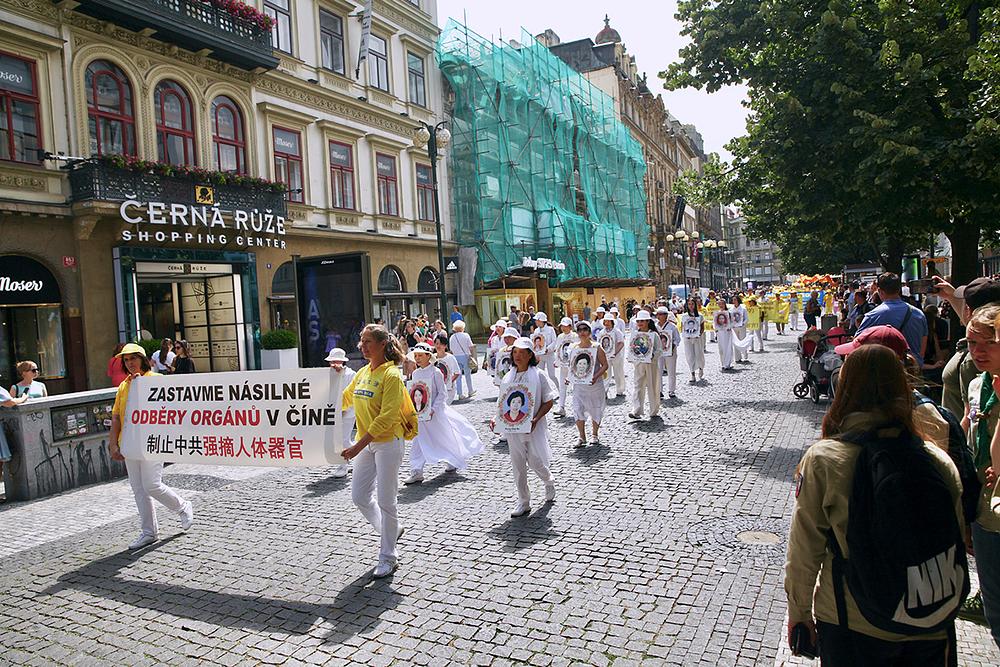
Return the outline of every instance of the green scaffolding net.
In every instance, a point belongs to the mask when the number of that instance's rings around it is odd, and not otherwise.
[[[563,62],[525,31],[521,43],[491,42],[451,19],[439,39],[437,55],[440,68],[454,92],[451,161],[453,220],[457,243],[478,248],[477,285],[490,284],[521,266],[523,257],[549,258],[566,264],[549,281],[561,283],[648,278],[645,166],[641,146],[618,119],[613,99]]]

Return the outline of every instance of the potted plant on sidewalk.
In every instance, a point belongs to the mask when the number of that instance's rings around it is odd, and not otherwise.
[[[274,329],[263,334],[261,338],[262,354],[262,370],[298,368],[298,346],[297,335],[293,331],[282,329]]]

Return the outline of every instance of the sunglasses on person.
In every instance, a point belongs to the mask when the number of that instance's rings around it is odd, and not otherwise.
[[[25,372],[37,373],[36,374],[40,373],[40,369],[36,367],[34,368],[29,369]]]

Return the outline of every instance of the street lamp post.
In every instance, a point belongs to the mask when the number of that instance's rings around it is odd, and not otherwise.
[[[433,197],[433,207],[435,223],[439,272],[438,281],[440,304],[440,320],[445,321],[447,317],[447,300],[445,280],[445,270],[439,197],[437,168],[438,148],[445,149],[451,140],[451,132],[445,127],[446,121],[440,122],[433,126],[420,120],[420,126],[414,129],[413,138],[414,145],[418,148],[426,146],[428,159],[430,160]]]

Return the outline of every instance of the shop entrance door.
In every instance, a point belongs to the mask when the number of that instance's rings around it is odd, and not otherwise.
[[[191,357],[198,371],[231,371],[246,369],[244,336],[241,335],[243,306],[242,302],[241,277],[229,264],[211,264],[136,262],[136,278],[140,330],[155,338],[169,337],[188,341]]]

